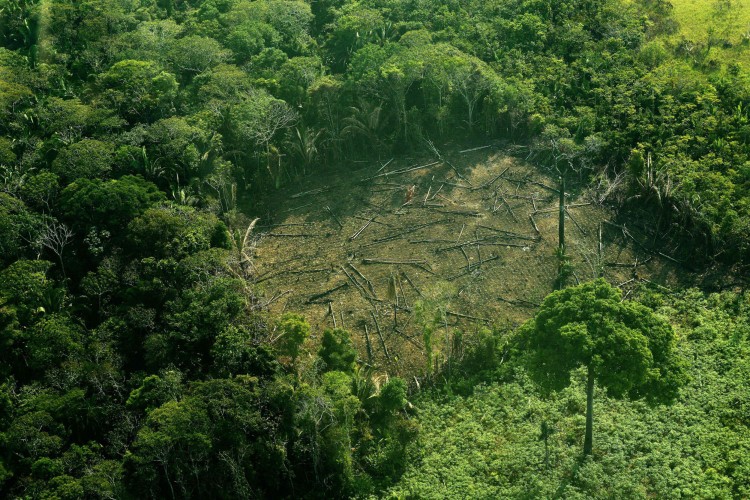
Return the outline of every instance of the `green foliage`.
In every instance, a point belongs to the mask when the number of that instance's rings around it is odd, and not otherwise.
[[[42,219],[39,215],[29,211],[23,202],[5,193],[0,193],[0,262],[9,263],[16,259],[24,256],[27,250],[39,250],[37,242],[42,229]]]
[[[124,118],[133,123],[139,120],[150,120],[168,112],[172,107],[178,88],[178,84],[174,75],[160,70],[157,64],[148,61],[124,60],[115,64],[108,70],[99,76],[99,84],[101,88],[101,98],[104,103],[116,110]]]
[[[407,387],[403,379],[397,378],[393,378],[386,383],[381,389],[379,397],[379,402],[383,411],[387,413],[390,413],[403,408],[406,402]]]
[[[18,315],[18,318],[22,325],[31,325],[33,317],[45,312],[45,306],[49,304],[49,298],[55,288],[55,284],[47,277],[47,273],[52,265],[50,262],[38,260],[36,261],[18,260],[0,272],[0,294],[9,304],[13,304]]]
[[[746,407],[748,388],[748,294],[723,293],[709,295],[693,290],[668,295],[645,288],[637,294],[639,300],[670,319],[679,341],[677,347],[684,358],[691,360],[688,370],[689,378],[672,405],[664,406],[613,398],[603,389],[597,391],[597,445],[592,459],[580,462],[580,443],[585,427],[581,413],[585,396],[585,370],[573,370],[569,387],[541,399],[519,358],[506,360],[502,377],[476,386],[472,395],[465,397],[441,397],[427,392],[414,402],[419,408],[420,438],[411,448],[408,469],[397,485],[385,494],[397,497],[465,497],[517,498],[562,496],[574,498],[643,497],[667,497],[675,495],[726,497],[743,496],[748,489],[745,463],[749,447],[747,419],[738,418]],[[549,463],[545,464],[544,440],[539,439],[539,429],[545,421],[548,426]]]
[[[186,256],[215,246],[226,247],[227,243],[226,226],[213,214],[200,212],[190,207],[180,206],[164,206],[148,209],[130,223],[128,227],[128,233],[133,250],[142,255],[153,256],[157,258],[167,258],[180,259]]]
[[[183,118],[173,117],[159,120],[149,127],[146,133],[146,143],[149,157],[154,158],[155,168],[159,175],[171,180],[186,183],[192,178],[205,176],[210,163],[208,159],[212,149],[220,148],[220,140],[216,137],[211,137],[209,132],[191,124]]]
[[[71,184],[64,189],[61,194],[60,206],[66,219],[72,222],[74,227],[82,232],[93,226],[109,229],[113,234],[122,230],[134,218],[142,213],[149,207],[159,201],[164,199],[164,195],[151,183],[138,176],[126,176],[120,179],[105,181],[98,179],[82,179]]]
[[[512,1],[246,0],[8,0],[0,3],[0,496],[11,498],[204,498],[380,496],[407,472],[392,494],[419,497],[748,497],[747,296],[639,291],[647,309],[598,284],[553,295],[523,332],[531,364],[521,363],[519,337],[507,327],[456,333],[453,340],[468,352],[459,356],[433,333],[447,321],[440,306],[415,304],[430,382],[447,384],[421,396],[418,413],[407,399],[413,366],[399,357],[386,367],[359,366],[351,335],[343,329],[317,332],[298,315],[268,316],[253,278],[252,234],[237,222],[237,208],[266,217],[271,188],[297,182],[302,193],[310,172],[424,147],[425,140],[512,143],[542,167],[568,177],[576,190],[595,177],[614,206],[653,213],[655,234],[684,231],[678,258],[697,266],[717,260],[736,265],[737,280],[750,256],[750,125],[745,12],[733,2]],[[586,366],[596,375],[598,439],[593,458],[578,463],[576,449],[583,432],[583,391]],[[561,390],[540,400],[531,379]],[[691,380],[684,381],[675,350],[691,361]],[[676,399],[668,408],[643,405],[641,399]],[[450,360],[448,371],[433,373],[441,358]],[[571,271],[561,259],[561,285]],[[471,397],[440,399],[456,391]]]
[[[591,367],[597,382],[606,388],[612,397],[635,396],[668,401],[675,398],[684,377],[682,363],[674,353],[674,334],[669,323],[642,305],[632,301],[622,301],[621,290],[612,287],[602,279],[552,293],[544,301],[534,319],[525,325],[522,332],[526,348],[531,351],[530,372],[543,387],[558,390],[570,384],[570,372],[579,366]]]
[[[301,315],[292,313],[287,313],[280,318],[277,326],[279,333],[278,349],[279,353],[290,357],[294,363],[299,354],[301,348],[303,344],[308,337],[310,332],[310,326]]]
[[[155,332],[146,339],[145,346],[147,360],[153,369],[164,368],[172,364],[186,371],[205,371],[211,366],[209,356],[212,345],[219,334],[229,328],[238,318],[245,308],[245,298],[242,293],[241,283],[237,280],[226,278],[216,278],[207,284],[183,291],[176,299],[165,304],[165,320],[169,329],[164,332]]]
[[[28,338],[26,342],[26,361],[30,369],[37,371],[42,371],[53,368],[66,361],[77,358],[81,353],[83,347],[82,343],[83,339],[81,328],[74,324],[66,317],[58,315],[47,315],[35,324],[33,328],[28,334]]]
[[[152,375],[145,378],[140,386],[132,391],[126,401],[126,406],[130,409],[136,409],[146,414],[170,401],[178,401],[183,393],[182,380],[182,375],[179,371],[173,370],[166,370],[162,376]]]
[[[273,486],[279,473],[283,458],[283,447],[274,444],[277,423],[264,419],[261,392],[257,386],[257,380],[247,376],[194,383],[184,400],[168,402],[152,411],[125,458],[126,480],[134,492],[143,495],[161,497],[175,495],[200,498],[211,497],[228,498],[257,495],[266,486]]]
[[[279,363],[270,347],[258,342],[250,328],[241,328],[234,326],[230,326],[225,330],[219,333],[211,349],[211,354],[213,361],[213,371],[221,376],[232,376],[236,374],[247,374],[266,378],[271,377],[278,371]]]
[[[68,181],[74,181],[78,179],[96,179],[108,177],[114,158],[114,145],[91,139],[84,139],[67,147],[60,152],[52,164],[52,171]]]
[[[318,355],[323,363],[324,371],[338,371],[346,373],[351,373],[354,368],[354,362],[356,358],[356,352],[351,341],[350,333],[343,329],[338,328],[334,329],[326,329],[323,334]]]

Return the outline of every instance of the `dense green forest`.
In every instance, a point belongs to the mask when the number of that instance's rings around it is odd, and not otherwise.
[[[741,55],[750,50],[750,27],[685,31],[666,0],[0,0],[0,496],[11,498],[344,498],[662,497],[745,498],[750,494],[750,298],[744,290],[750,259],[750,69]],[[256,281],[253,247],[258,224],[280,220],[270,202],[290,185],[301,194],[323,176],[346,174],[356,160],[383,168],[388,158],[429,152],[460,174],[439,149],[487,145],[503,149],[551,178],[561,206],[557,278],[543,285],[551,294],[518,325],[499,317],[484,326],[452,334],[464,342],[454,358],[433,360],[420,373],[396,372],[367,361],[350,324],[317,329],[295,311],[271,314],[270,298]],[[627,292],[602,280],[579,284],[564,244],[566,195],[594,191],[596,203],[649,230],[645,251],[676,264],[698,289],[638,279],[636,262]],[[713,18],[729,21],[745,16],[750,5],[736,0],[696,2]],[[433,325],[426,314],[441,304],[416,304],[410,312],[424,330],[423,347],[430,345]]]

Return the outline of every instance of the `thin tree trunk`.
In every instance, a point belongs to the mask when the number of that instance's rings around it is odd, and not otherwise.
[[[591,363],[588,367],[587,386],[587,399],[586,422],[586,426],[584,444],[584,456],[592,455],[593,437],[593,399],[595,382],[594,381],[594,369]]]
[[[559,242],[558,251],[558,271],[556,283],[556,289],[561,290],[565,287],[566,278],[565,274],[567,273],[566,266],[565,230],[565,174],[561,173],[559,180],[559,208],[558,237]]]
[[[564,255],[565,249],[565,175],[561,175],[560,178],[559,203],[559,248],[561,255]]]

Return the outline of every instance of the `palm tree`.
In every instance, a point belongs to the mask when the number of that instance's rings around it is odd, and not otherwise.
[[[363,138],[368,146],[378,151],[382,151],[386,147],[385,143],[381,140],[381,135],[386,126],[387,121],[384,116],[382,106],[362,102],[360,107],[349,107],[350,115],[342,120],[346,125],[342,132],[346,136]]]
[[[303,175],[307,174],[307,168],[313,165],[319,156],[319,151],[318,146],[320,139],[325,135],[325,129],[321,128],[316,130],[311,128],[303,127],[302,128],[296,127],[293,139],[289,144],[293,153],[301,162],[303,166]]]

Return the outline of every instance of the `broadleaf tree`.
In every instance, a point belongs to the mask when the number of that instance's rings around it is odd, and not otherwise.
[[[650,402],[668,402],[674,399],[685,378],[683,362],[676,351],[673,331],[669,323],[638,302],[622,300],[622,292],[601,279],[551,293],[543,302],[537,314],[522,327],[522,337],[530,355],[528,364],[530,376],[546,390],[559,390],[569,385],[572,371],[581,366],[587,369],[586,382],[587,401],[584,455],[592,454],[593,436],[593,404],[594,388],[597,381],[614,398],[644,398]]]

